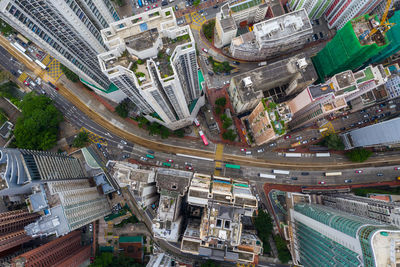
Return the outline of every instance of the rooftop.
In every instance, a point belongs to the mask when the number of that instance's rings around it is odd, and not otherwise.
[[[311,29],[312,27],[305,9],[301,9],[296,11],[295,11],[257,23],[254,26],[254,33],[259,42],[279,40],[292,35],[298,32],[302,32]]]
[[[264,0],[235,0],[229,2],[229,7],[232,12],[236,13],[252,7],[258,5],[263,4],[264,2]]]
[[[184,196],[188,188],[191,179],[193,174],[192,172],[176,170],[174,169],[158,168],[155,179],[157,184],[158,192],[165,192],[163,193],[172,192],[178,194],[176,195]]]
[[[334,88],[327,84],[319,84],[317,85],[310,85],[308,88],[308,90],[313,100],[317,99],[328,94],[334,94],[335,92]]]

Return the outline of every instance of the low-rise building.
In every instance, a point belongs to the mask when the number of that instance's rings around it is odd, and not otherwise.
[[[254,24],[252,31],[243,34],[232,39],[230,47],[230,52],[233,57],[242,60],[263,60],[271,56],[275,56],[302,48],[307,43],[307,39],[312,35],[313,31],[311,23],[305,10],[301,9],[277,17]]]
[[[228,91],[234,110],[238,114],[254,109],[260,102],[263,97],[272,97],[275,102],[279,103],[287,99],[288,96],[296,94],[315,81],[318,77],[311,60],[307,58],[304,54],[300,54],[293,57],[286,59],[237,75],[232,78]]]
[[[244,231],[241,220],[243,216],[251,216],[258,206],[257,199],[252,194],[248,184],[244,181],[221,177],[211,177],[207,175],[196,173],[193,177],[189,189],[188,197],[187,201],[189,205],[200,207],[201,213],[199,215],[200,219],[190,218],[182,238],[181,247],[182,252],[198,255],[219,260],[237,263],[249,263],[253,262],[256,255],[262,254],[262,242],[254,234]]]
[[[156,183],[157,191],[160,195],[160,198],[156,216],[153,220],[152,229],[155,237],[161,239],[172,242],[177,242],[180,235],[182,221],[181,208],[182,199],[186,194],[193,174],[192,172],[159,168],[156,173]]]
[[[241,29],[239,33],[245,31],[249,31],[248,29],[249,25],[259,22],[265,19],[267,13],[270,8],[268,4],[265,0],[232,0],[234,1],[229,1],[221,6],[220,12],[216,14],[215,33],[215,46],[219,48],[230,44],[231,40],[237,35],[239,29]]]
[[[273,102],[271,98],[267,99],[262,99],[262,100],[245,120],[247,119],[250,130],[251,135],[252,135],[257,146],[267,143],[285,134],[286,132],[286,125],[291,119],[292,114],[289,108],[285,103],[277,104]]]
[[[158,197],[155,180],[155,172],[152,170],[138,169],[139,166],[137,165],[125,162],[115,162],[112,166],[112,176],[117,182],[121,188],[127,187],[134,197],[138,204],[144,208],[152,204],[158,200]]]

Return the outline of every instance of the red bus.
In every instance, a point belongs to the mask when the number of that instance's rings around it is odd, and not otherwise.
[[[207,146],[209,144],[206,137],[203,132],[204,131],[199,131],[199,134],[202,139],[202,140],[205,146],[206,145]]]

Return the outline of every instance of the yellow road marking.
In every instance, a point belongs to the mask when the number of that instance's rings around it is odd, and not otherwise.
[[[18,79],[21,83],[25,83],[23,82],[28,78],[28,74],[24,72],[18,77]]]
[[[80,131],[87,132],[89,140],[93,142],[94,143],[99,143],[99,144],[107,146],[107,142],[105,138],[94,133],[84,127],[81,127]]]
[[[222,144],[217,144],[216,150],[215,153],[215,168],[217,168],[223,167],[221,162],[223,159],[223,155],[224,145]],[[214,171],[214,175],[220,175],[220,170],[216,170],[216,169]]]

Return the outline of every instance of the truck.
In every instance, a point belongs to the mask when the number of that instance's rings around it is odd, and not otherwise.
[[[260,62],[259,61],[258,66],[263,66],[267,65],[267,61],[262,61],[264,62]]]

